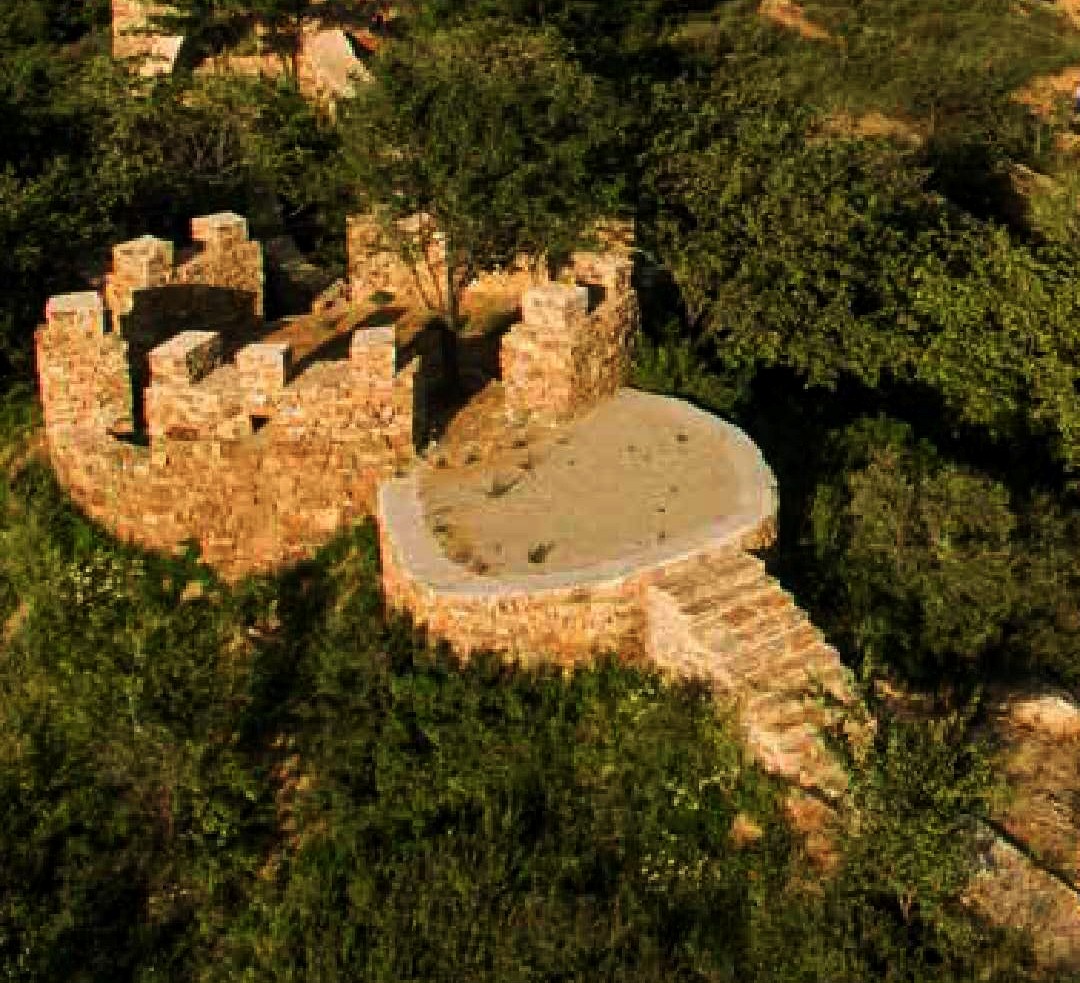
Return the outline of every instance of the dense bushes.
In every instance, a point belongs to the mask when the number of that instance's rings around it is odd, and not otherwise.
[[[366,526],[340,536],[312,563],[228,590],[189,557],[159,558],[118,546],[74,513],[44,467],[24,455],[33,424],[25,394],[5,401],[7,475],[0,487],[0,594],[5,668],[0,683],[0,975],[11,980],[441,979],[514,980],[619,978],[649,980],[922,979],[1023,978],[1024,950],[973,922],[952,903],[975,858],[964,817],[981,812],[989,787],[985,753],[967,738],[967,718],[953,722],[948,741],[927,725],[882,721],[876,744],[852,760],[866,821],[823,893],[806,887],[808,862],[782,816],[779,787],[747,762],[736,735],[703,690],[673,687],[613,660],[569,674],[516,668],[485,657],[464,668],[399,622],[385,623],[377,590],[375,538]],[[760,831],[738,841],[731,834],[738,813]]]

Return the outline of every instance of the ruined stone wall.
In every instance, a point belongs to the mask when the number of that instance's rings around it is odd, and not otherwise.
[[[146,0],[112,0],[112,54],[117,59],[137,59],[137,69],[142,76],[151,76],[171,71],[183,42],[183,37],[148,32],[153,17],[166,13],[169,8],[167,4],[153,3]]]
[[[50,454],[59,478],[77,503],[119,535],[164,551],[194,539],[205,558],[228,576],[267,569],[308,554],[344,523],[372,513],[377,483],[412,461],[425,354],[433,346],[421,334],[400,345],[394,327],[358,327],[352,333],[347,357],[296,365],[289,344],[249,340],[261,312],[261,252],[238,215],[194,219],[195,249],[177,264],[171,243],[147,237],[117,246],[103,296],[92,292],[52,297],[36,337],[39,379]],[[149,446],[137,443],[143,419]]]
[[[641,318],[631,279],[634,266],[622,239],[608,253],[577,252],[560,275],[562,283],[549,282],[544,266],[534,270],[523,256],[510,269],[483,273],[463,291],[462,306],[483,320],[485,309],[505,306],[510,290],[520,301],[520,318],[498,342],[499,352],[482,353],[476,339],[471,344],[486,375],[498,375],[505,383],[507,411],[512,419],[528,418],[557,423],[577,416],[613,393],[628,380],[633,341]],[[419,214],[396,224],[377,213],[352,216],[347,221],[348,289],[354,302],[365,300],[379,291],[407,303],[442,308],[445,276],[445,246],[430,216]],[[412,242],[415,261],[403,259],[400,243]],[[632,233],[621,225],[617,226],[624,239]],[[457,347],[468,348],[471,340],[462,338]]]
[[[337,99],[353,94],[355,80],[369,78],[369,73],[355,55],[345,31],[325,27],[315,21],[306,25],[301,37],[297,60],[298,86],[303,95],[331,108]],[[169,11],[169,4],[138,0],[112,0],[112,52],[116,59],[134,59],[138,73],[147,77],[171,72],[184,42],[183,36],[169,36],[149,31],[153,18]],[[276,78],[284,74],[285,66],[280,55],[264,51],[249,55],[225,54],[207,59],[195,68],[198,73],[228,73]]]
[[[771,544],[775,536],[776,501],[772,476],[753,447],[737,466],[746,468],[745,480],[758,490],[755,508],[703,530],[687,542],[657,546],[652,552],[601,563],[584,570],[493,577],[477,573],[450,558],[432,530],[421,496],[419,476],[415,472],[381,487],[377,502],[383,591],[388,607],[411,614],[412,619],[465,657],[488,648],[527,660],[537,657],[567,665],[589,659],[602,652],[613,652],[627,660],[656,656],[656,639],[650,639],[650,589],[673,572],[680,571],[703,556],[733,556]]]
[[[612,255],[576,254],[568,274],[576,283],[552,283],[530,289],[522,298],[522,319],[503,337],[500,358],[508,415],[515,419],[527,418],[537,421],[561,422],[581,414],[601,400],[612,395],[628,379],[633,339],[639,324],[638,304],[630,283],[632,265],[628,258]]]
[[[375,293],[387,293],[404,302],[419,303],[434,310],[444,306],[445,284],[445,252],[444,241],[430,216],[419,214],[402,221],[391,222],[381,213],[348,216],[346,227],[347,273],[350,293],[355,302],[362,302]],[[406,243],[411,259],[403,258],[402,245]]]
[[[156,382],[148,390],[147,409],[152,428],[149,447],[113,438],[99,428],[105,417],[80,414],[78,427],[65,426],[71,407],[52,398],[56,381],[43,363],[42,383],[51,457],[59,478],[79,505],[122,538],[130,538],[149,548],[168,551],[190,540],[198,541],[203,557],[228,577],[266,570],[308,555],[346,522],[372,515],[377,484],[409,464],[412,457],[412,402],[417,360],[393,374],[390,385],[358,379],[359,365],[342,364],[338,387],[325,390],[326,404],[308,403],[305,396],[320,395],[314,384],[273,405],[259,405],[259,392],[223,386],[201,389],[219,371],[237,377],[236,366],[219,366],[200,381],[198,361],[209,346],[196,337],[152,353]],[[39,351],[72,350],[48,326],[40,332]],[[88,401],[82,396],[73,405],[78,409]],[[342,398],[346,386],[354,399]]]
[[[370,78],[370,74],[353,53],[348,37],[343,30],[333,28],[325,29],[313,22],[303,32],[297,54],[297,86],[301,94],[333,112],[337,100],[354,95],[356,82]],[[281,54],[267,49],[254,54],[226,53],[208,58],[195,67],[196,74],[228,74],[277,79],[285,75],[287,65]]]
[[[527,661],[539,658],[567,666],[587,661],[604,652],[614,652],[626,660],[642,655],[645,621],[637,583],[622,580],[608,585],[574,586],[549,591],[480,589],[455,592],[437,590],[410,574],[399,551],[401,546],[390,536],[381,498],[378,517],[381,558],[381,582],[387,607],[406,613],[419,625],[424,626],[434,639],[445,641],[457,652],[465,657],[484,650],[503,652]]]
[[[317,26],[305,34],[298,61],[298,82],[300,90],[304,95],[332,108],[337,99],[354,95],[356,83],[370,80],[370,74],[354,54],[349,40],[344,31],[337,29],[325,29]]]
[[[130,431],[133,423],[131,390],[125,342],[116,333],[108,333],[102,298],[94,291],[56,296],[50,299],[46,309],[46,324],[38,329],[35,335],[38,374],[46,434],[49,441],[80,431],[99,433]]]
[[[79,506],[121,538],[133,540],[148,548],[168,552],[191,540],[198,543],[203,559],[229,579],[274,568],[307,557],[345,524],[371,516],[378,482],[396,472],[383,447],[313,438],[292,440],[269,434],[235,440],[205,441],[167,440],[150,449],[98,435],[85,434],[52,442],[50,454],[59,479]]]
[[[103,298],[110,313],[112,329],[128,340],[147,348],[180,330],[211,326],[227,337],[245,332],[261,322],[264,309],[264,275],[261,243],[249,239],[246,219],[234,213],[227,212],[193,218],[190,226],[194,245],[178,253],[172,242],[147,235],[114,246],[111,269],[106,278]]]
[[[112,268],[105,279],[104,298],[111,330],[124,340],[129,364],[135,429],[144,426],[143,393],[150,380],[149,356],[151,349],[182,331],[212,329],[221,335],[224,356],[231,356],[261,324],[263,311],[263,266],[261,244],[248,238],[247,223],[243,217],[229,212],[192,218],[191,233],[194,245],[178,254],[172,242],[146,235],[114,246]]]
[[[356,329],[351,338],[349,358],[314,362],[295,375],[288,344],[253,343],[238,350],[231,364],[222,364],[220,336],[213,332],[185,331],[150,352],[151,384],[146,391],[147,428],[152,442],[164,438],[191,440],[239,438],[273,424],[273,431],[295,441],[310,438],[374,443],[396,460],[406,460],[412,455],[417,378],[422,360],[415,356],[400,366],[395,329],[391,327]]]
[[[36,338],[40,384],[50,451],[62,482],[93,517],[153,548],[167,549],[194,538],[208,559],[230,573],[271,567],[309,550],[343,520],[370,513],[377,481],[408,465],[426,434],[428,399],[442,379],[441,338],[421,312],[393,312],[395,326],[371,326],[360,308],[344,309],[349,347],[346,357],[320,357],[316,347],[297,362],[285,334],[262,340],[262,246],[249,240],[244,218],[227,212],[192,220],[194,246],[178,255],[172,243],[148,236],[117,245],[103,292],[53,297]],[[636,321],[636,304],[624,262],[593,258],[575,263],[587,287],[551,285],[526,293],[524,328],[542,327],[534,351],[513,362],[508,396],[535,413],[571,414],[613,391],[624,371],[626,341]],[[563,612],[549,621],[545,637],[604,638],[635,633],[636,618],[619,592],[611,596],[568,594]],[[468,615],[486,646],[506,631],[496,623],[532,601],[504,599],[494,610],[482,605]],[[476,347],[477,369],[486,369],[492,352]],[[598,305],[589,311],[590,289]]]
[[[347,279],[353,301],[362,302],[376,292],[386,292],[403,301],[421,304],[435,311],[444,307],[446,270],[445,241],[431,216],[419,213],[402,220],[390,221],[385,214],[376,212],[348,216],[346,225]],[[480,272],[472,282],[464,285],[462,292],[462,308],[483,307],[487,301],[513,294],[516,301],[525,289],[549,280],[546,264],[521,253],[507,267]]]

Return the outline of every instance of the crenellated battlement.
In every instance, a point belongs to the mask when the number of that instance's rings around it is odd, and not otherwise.
[[[157,549],[198,539],[205,557],[229,575],[270,567],[307,554],[344,521],[372,514],[377,484],[410,464],[428,433],[429,403],[442,384],[444,334],[424,288],[442,281],[440,238],[423,215],[402,226],[419,241],[412,264],[364,233],[372,224],[362,216],[349,222],[349,279],[316,301],[311,313],[268,324],[263,320],[263,253],[242,216],[227,212],[193,218],[190,245],[146,235],[115,246],[103,289],[52,297],[36,335],[38,372],[48,447],[59,476],[82,507],[120,533]],[[565,419],[590,407],[626,380],[629,340],[638,322],[628,258],[582,253],[563,273],[564,284],[518,269],[482,277],[469,289],[473,299],[516,297],[521,319],[500,336],[480,339],[500,344],[500,355],[472,360],[470,371],[501,372],[507,413],[546,422]]]
[[[566,272],[567,282],[554,282],[533,287],[522,296],[522,319],[511,327],[502,342],[500,357],[509,418],[560,422],[573,418],[614,393],[628,378],[633,338],[639,326],[637,299],[631,285],[632,263],[628,256],[575,253]]]

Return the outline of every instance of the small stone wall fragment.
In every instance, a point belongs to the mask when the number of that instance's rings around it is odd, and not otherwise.
[[[55,296],[49,300],[46,310],[46,323],[35,332],[35,344],[39,388],[43,407],[46,436],[50,443],[61,436],[76,431],[104,432],[130,430],[132,426],[132,402],[127,360],[127,346],[119,336],[106,332],[105,315],[101,297],[92,291]]]
[[[272,343],[258,343],[245,346],[236,353],[235,362],[240,387],[258,392],[277,392],[284,388],[292,369],[291,352],[288,344]]]
[[[150,352],[149,361],[152,381],[191,384],[199,382],[221,363],[221,337],[219,332],[205,331],[183,331],[154,349]]]
[[[350,292],[354,302],[363,302],[376,293],[389,293],[397,299],[420,304],[432,309],[439,309],[443,306],[446,263],[444,240],[430,216],[421,213],[403,221],[390,222],[378,213],[349,216],[346,227],[347,267]],[[403,257],[403,248],[411,255],[411,262]]]
[[[574,271],[596,280],[598,306],[590,311],[590,285],[549,284],[526,291],[522,301],[522,319],[503,336],[500,355],[501,373],[505,388],[507,412],[512,419],[528,418],[540,422],[562,422],[582,413],[602,399],[612,395],[627,380],[631,345],[639,320],[636,298],[629,285],[629,261],[618,257],[606,258],[580,254],[575,260]]]

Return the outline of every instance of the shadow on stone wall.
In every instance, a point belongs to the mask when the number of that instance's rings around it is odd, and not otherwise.
[[[241,347],[257,338],[263,321],[256,313],[256,295],[250,291],[196,283],[181,283],[139,290],[134,293],[132,310],[118,319],[120,332],[128,346],[129,371],[132,389],[134,427],[137,434],[146,431],[144,389],[150,383],[149,354],[153,348],[185,330],[213,330],[221,333],[224,360],[230,360]]]

